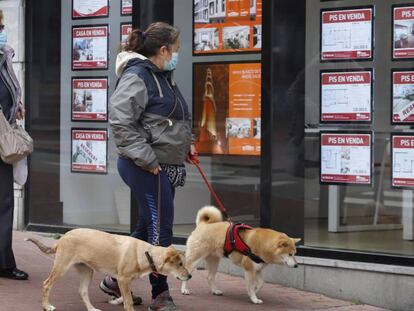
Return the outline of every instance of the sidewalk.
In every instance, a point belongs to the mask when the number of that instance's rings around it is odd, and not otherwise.
[[[193,310],[235,311],[252,310],[256,311],[269,310],[296,310],[355,311],[378,311],[382,309],[365,305],[356,305],[350,302],[332,299],[322,295],[306,292],[273,284],[266,284],[258,295],[265,303],[261,305],[255,305],[250,302],[245,289],[243,279],[222,274],[218,274],[217,278],[219,286],[224,292],[223,296],[214,296],[209,293],[206,278],[206,271],[195,271],[189,285],[192,292],[191,296],[183,296],[180,292],[180,282],[172,278],[170,280],[171,293],[176,303],[182,311]],[[16,259],[19,267],[29,273],[30,277],[29,281],[16,281],[0,278],[0,311],[24,311],[41,310],[41,288],[43,280],[47,278],[54,258],[42,254],[33,244],[22,241],[27,237],[37,234],[29,232],[15,232],[13,242]],[[78,294],[78,276],[74,270],[70,270],[61,280],[57,282],[51,293],[51,303],[60,311],[82,311],[86,310]],[[99,273],[95,273],[90,289],[91,300],[95,307],[103,311],[116,310],[123,310],[122,306],[113,306],[107,303],[107,296],[100,292],[98,285],[103,276]],[[146,279],[134,281],[133,292],[143,297],[144,305],[135,307],[135,311],[146,310],[150,301],[149,296],[150,291],[149,283]],[[43,242],[49,245],[54,243],[54,239],[42,238]]]

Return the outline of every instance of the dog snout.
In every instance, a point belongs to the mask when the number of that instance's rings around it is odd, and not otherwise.
[[[298,268],[298,264],[296,264],[295,263],[294,268]]]
[[[189,280],[193,277],[192,276],[190,273],[188,276],[188,280]]]

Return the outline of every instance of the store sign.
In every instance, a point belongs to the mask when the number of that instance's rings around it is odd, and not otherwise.
[[[108,69],[108,25],[103,25],[100,26],[72,27],[72,69]]]
[[[393,7],[393,59],[408,58],[414,58],[414,34],[413,30],[414,18],[414,6],[406,6],[402,7]]]
[[[392,95],[393,93],[392,109],[392,119],[393,123],[402,124],[409,124],[414,123],[414,71],[393,71],[393,88]]]
[[[321,167],[320,180],[322,183],[371,184],[372,166],[371,134],[347,133],[321,133]]]
[[[108,78],[72,78],[72,121],[107,121],[108,93]]]
[[[107,173],[107,130],[72,129],[72,151],[71,168],[72,172],[104,173]]]
[[[321,114],[320,118],[321,122],[368,122],[372,121],[372,71],[355,71],[351,72],[321,72]]]
[[[133,6],[132,0],[121,0],[121,15],[130,15],[132,14]]]
[[[194,10],[193,14],[194,18],[194,41],[193,48],[194,54],[240,53],[245,52],[260,52],[262,44],[262,0],[222,0],[216,1],[194,0]]]
[[[83,18],[101,17],[105,17],[109,16],[109,0],[72,0],[72,18],[76,19]]]
[[[121,24],[121,44],[123,48],[126,44],[128,39],[128,37],[132,30],[132,24]]]
[[[261,121],[261,63],[245,62],[247,63],[194,63],[194,96],[195,100],[194,107],[194,124],[197,134],[196,149],[203,154],[256,155],[260,155]]]
[[[414,187],[414,135],[400,135],[396,134],[392,136],[392,186],[397,187]]]
[[[321,12],[321,60],[333,60],[372,59],[373,53],[373,8],[366,8],[364,9],[350,9],[334,11],[326,10]]]

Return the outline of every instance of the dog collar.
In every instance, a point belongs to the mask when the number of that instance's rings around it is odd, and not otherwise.
[[[153,272],[157,273],[157,270],[154,262],[152,257],[151,256],[147,250],[145,253],[145,254],[152,270]]]

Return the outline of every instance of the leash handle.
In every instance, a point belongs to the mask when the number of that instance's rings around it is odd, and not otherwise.
[[[217,195],[207,178],[207,177],[199,164],[195,161],[191,160],[192,162],[197,168],[201,175],[211,194],[212,194],[216,201],[220,210],[222,213],[225,219],[226,220],[230,220],[230,217],[229,217],[225,208],[223,204]]]

